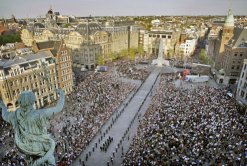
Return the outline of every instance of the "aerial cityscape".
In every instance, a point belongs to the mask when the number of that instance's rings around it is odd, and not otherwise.
[[[16,0],[1,0],[0,9],[0,166],[167,166],[198,165],[213,166],[217,165],[232,166],[247,166],[247,21],[247,0],[209,0],[205,1],[191,0],[149,0],[124,1],[76,0],[72,1],[58,0],[26,1]]]

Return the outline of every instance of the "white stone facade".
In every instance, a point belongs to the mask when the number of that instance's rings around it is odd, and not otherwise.
[[[242,68],[242,69],[238,83],[237,89],[236,98],[242,102],[243,104],[247,105],[247,59],[244,60],[244,64]]]

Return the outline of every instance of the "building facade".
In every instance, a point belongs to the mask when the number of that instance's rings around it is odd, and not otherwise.
[[[0,96],[4,103],[8,106],[9,110],[15,110],[18,106],[17,100],[19,95],[22,91],[26,91],[31,90],[33,91],[36,97],[35,107],[38,108],[51,104],[57,98],[54,88],[58,88],[56,73],[56,69],[53,54],[49,51],[44,51],[34,54],[30,54],[22,56],[17,56],[12,59],[2,59],[0,62],[0,92],[1,92]],[[49,78],[45,79],[45,74],[49,74]]]
[[[197,39],[186,39],[184,43],[180,44],[180,49],[183,53],[185,57],[189,57],[194,53],[197,43]]]
[[[173,31],[151,31],[144,34],[144,40],[143,45],[144,51],[145,51],[149,54],[153,54],[157,55],[158,54],[160,39],[163,39],[163,55],[165,55],[167,57],[172,55],[169,55],[171,51],[174,52],[176,43],[178,41],[179,37],[179,35]]]
[[[225,56],[223,60],[222,58],[223,64],[222,68],[224,72],[224,77],[219,80],[218,81],[224,84],[235,84],[236,82],[239,78],[241,70],[243,65],[244,59],[247,59],[247,29],[245,29],[235,28],[234,33],[234,37],[230,40],[228,44],[225,45],[225,51],[224,49]]]
[[[47,50],[51,51],[56,61],[57,78],[58,82],[58,87],[64,90],[65,94],[68,94],[72,92],[73,88],[73,80],[72,61],[71,50],[66,47],[65,43],[61,40],[59,41],[49,41],[37,43],[35,41],[33,44],[33,50],[36,52]]]
[[[226,18],[225,23],[221,32],[220,32],[216,42],[216,50],[215,55],[216,53],[215,63],[215,67],[217,70],[221,70],[223,65],[223,61],[225,53],[224,54],[225,43],[226,45],[233,36],[234,36],[234,17],[231,11],[230,9]]]
[[[139,33],[140,27],[136,25],[121,25],[117,26],[107,26],[102,28],[109,33],[111,37],[111,52],[115,53],[119,53],[122,50],[126,50],[132,48],[138,48],[139,38]]]
[[[247,59],[244,59],[244,61],[242,69],[238,83],[236,94],[236,99],[240,101],[245,105],[247,105]]]
[[[117,25],[102,27],[97,23],[88,21],[84,22],[80,22],[78,25],[74,25],[74,28],[61,28],[56,24],[56,20],[57,16],[53,14],[52,10],[49,10],[46,15],[44,22],[38,22],[28,25],[27,28],[23,29],[21,34],[21,38],[24,43],[28,46],[32,46],[33,41],[39,42],[43,42],[53,40],[64,40],[66,46],[72,50],[72,58],[77,60],[73,60],[74,65],[79,67],[83,66],[87,66],[89,68],[95,66],[96,62],[86,61],[85,60],[89,55],[86,50],[91,50],[91,55],[97,56],[101,55],[107,60],[109,59],[108,56],[111,53],[118,53],[120,50],[132,48],[138,48],[139,32],[140,27],[136,25]],[[98,59],[94,57],[88,59]],[[80,58],[77,57],[79,55],[83,56]],[[77,56],[76,58],[74,58],[74,55]],[[76,61],[79,59],[82,61]],[[100,49],[97,47],[100,46]]]
[[[96,57],[101,54],[101,46],[97,44],[90,45],[84,44],[83,44],[78,48],[80,49],[74,49],[73,52],[73,66],[76,67],[83,69],[84,68],[90,69],[95,67]]]
[[[207,43],[206,48],[207,56],[208,56],[213,60],[215,61],[216,48],[216,44],[217,38],[221,29],[220,27],[212,27],[208,36],[208,45]]]

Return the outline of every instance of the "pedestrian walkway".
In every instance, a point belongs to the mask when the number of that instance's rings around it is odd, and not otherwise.
[[[80,165],[92,166],[101,165],[101,166],[108,165],[121,165],[122,160],[124,155],[127,150],[136,131],[139,123],[138,120],[145,112],[148,107],[150,99],[148,95],[151,91],[159,75],[161,68],[155,68],[145,81],[131,98],[126,100],[123,107],[122,106],[116,113],[111,116],[102,128],[100,132],[96,135],[87,147],[79,157],[74,161],[73,165],[77,166]],[[145,106],[145,109],[141,108]]]

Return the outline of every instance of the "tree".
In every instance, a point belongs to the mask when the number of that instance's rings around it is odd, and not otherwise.
[[[128,52],[130,60],[135,60],[135,55],[137,51],[136,49],[132,48],[130,48]]]
[[[126,49],[122,49],[121,51],[120,49],[119,58],[127,58],[128,56],[128,50]]]
[[[169,59],[174,58],[174,49],[169,49],[168,52],[167,58]]]
[[[97,58],[97,64],[100,65],[104,65],[105,63],[105,61],[103,55],[101,54],[102,55],[98,55]]]
[[[179,58],[182,62],[184,59],[184,51],[181,49],[179,52]]]
[[[15,34],[6,35],[0,36],[0,45],[5,45],[3,44],[10,43],[21,42],[21,38],[19,33],[15,33]]]
[[[207,57],[205,49],[201,49],[200,53],[198,57],[198,61],[203,64],[212,65],[213,64],[213,60],[208,56]]]
[[[144,50],[143,46],[138,46],[137,52],[139,52],[137,53],[141,55],[141,57],[143,57],[144,51]]]
[[[62,27],[67,28],[71,26],[72,25],[68,23],[66,24]]]
[[[116,53],[112,52],[111,52],[108,57],[109,57],[109,59],[111,62],[119,57],[118,56]]]

